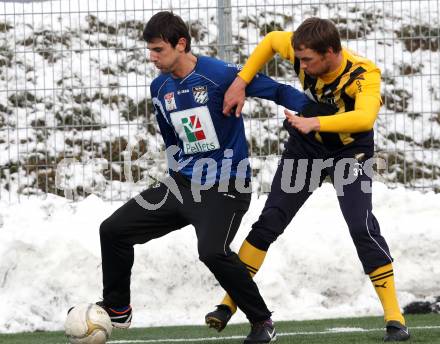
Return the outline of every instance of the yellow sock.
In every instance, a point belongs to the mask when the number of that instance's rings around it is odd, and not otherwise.
[[[240,259],[245,265],[252,277],[256,274],[263,263],[267,252],[259,249],[255,247],[245,240],[242,245],[239,251],[238,255]],[[235,313],[237,309],[237,305],[227,293],[220,304],[226,305],[231,309],[232,313]]]
[[[400,321],[405,326],[405,321],[400,309],[398,302],[396,293],[394,280],[393,269],[392,264],[388,264],[377,269],[369,274],[370,278],[382,304],[384,312],[384,316],[385,322],[392,320]]]

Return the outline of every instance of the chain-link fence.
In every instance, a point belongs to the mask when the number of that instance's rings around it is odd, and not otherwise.
[[[439,0],[382,1],[208,0],[153,1],[147,0],[61,0],[36,2],[0,2],[0,199],[10,199],[26,195],[51,193],[81,197],[90,193],[97,193],[106,199],[126,199],[145,187],[165,170],[163,145],[153,113],[149,85],[157,72],[149,61],[145,43],[142,39],[143,26],[156,11],[172,9],[188,23],[193,41],[193,52],[223,58],[234,63],[243,63],[263,36],[273,30],[293,31],[306,17],[317,16],[332,19],[340,30],[344,45],[375,61],[383,71],[382,93],[384,103],[376,124],[376,153],[388,163],[377,177],[391,185],[403,184],[408,187],[439,190],[440,184],[440,49]],[[284,116],[281,109],[266,101],[251,99],[243,109],[254,177],[254,187],[261,191],[267,191],[287,134],[281,127]],[[264,72],[280,81],[299,86],[290,63],[276,58],[265,66]]]

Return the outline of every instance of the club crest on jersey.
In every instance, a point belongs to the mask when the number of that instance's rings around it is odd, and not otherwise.
[[[164,95],[165,106],[167,111],[172,111],[177,109],[176,103],[175,101],[174,92],[170,92]]]
[[[206,104],[208,101],[209,100],[208,95],[208,91],[207,86],[196,86],[192,88],[192,90],[194,98],[195,101],[200,104]]]

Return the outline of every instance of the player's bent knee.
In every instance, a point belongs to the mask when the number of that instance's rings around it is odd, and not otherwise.
[[[269,207],[264,209],[257,222],[252,225],[252,229],[249,235],[255,242],[257,247],[261,245],[269,247],[284,231],[291,219],[286,216],[285,212],[277,207]]]
[[[101,240],[108,240],[115,236],[116,232],[117,234],[118,226],[110,219],[112,218],[108,218],[102,222],[100,226],[100,230],[99,231]]]
[[[259,227],[254,224],[246,239],[251,245],[263,251],[267,251],[271,244],[277,240],[278,236],[282,234],[284,230],[274,230],[270,228],[266,227]]]

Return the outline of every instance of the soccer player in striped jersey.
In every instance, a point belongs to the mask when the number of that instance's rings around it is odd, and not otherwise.
[[[277,31],[269,33],[256,48],[226,93],[223,112],[227,116],[235,106],[238,116],[244,103],[246,87],[256,74],[276,53],[292,63],[306,94],[314,100],[336,105],[338,109],[337,113],[325,116],[297,116],[285,110],[286,119],[284,125],[290,135],[263,211],[239,250],[239,256],[252,276],[259,270],[269,247],[285,229],[297,212],[313,192],[311,168],[314,159],[326,159],[331,162],[322,169],[318,175],[320,185],[326,176],[330,176],[337,190],[337,180],[351,177],[356,180],[343,187],[343,195],[338,193],[338,201],[365,272],[369,276],[383,307],[386,331],[384,341],[406,341],[410,336],[396,296],[391,255],[387,244],[380,232],[379,224],[372,212],[372,192],[364,192],[363,184],[371,185],[371,175],[362,172],[363,164],[374,155],[373,127],[381,105],[380,85],[381,75],[379,68],[370,61],[342,47],[338,30],[331,21],[315,17],[305,20],[294,33]],[[299,192],[285,192],[282,183],[282,171],[290,159],[294,161],[291,176],[297,176],[299,158],[308,160],[305,184]],[[217,309],[206,315],[205,322],[219,330],[223,329],[237,308],[233,299],[227,294]],[[353,158],[356,168],[337,174],[336,164],[346,158]],[[287,184],[296,184],[294,177]]]

